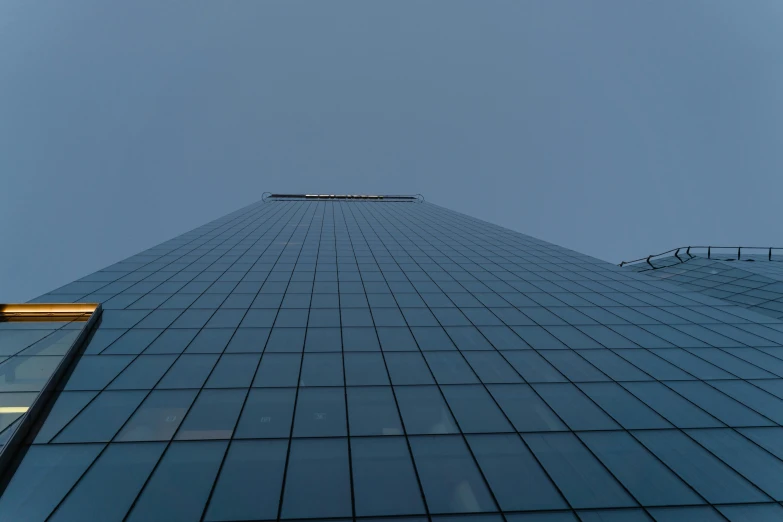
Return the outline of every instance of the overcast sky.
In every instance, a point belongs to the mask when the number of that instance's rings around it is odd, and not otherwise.
[[[0,303],[27,300],[258,200],[264,191],[347,193],[421,193],[432,202],[613,262],[689,244],[783,246],[783,1],[641,0],[306,1],[204,1],[4,0],[0,8]]]

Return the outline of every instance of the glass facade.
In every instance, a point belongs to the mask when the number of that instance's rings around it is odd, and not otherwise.
[[[313,200],[271,197],[37,298],[38,302],[101,302],[101,320],[0,495],[0,521],[250,521],[303,520],[424,522],[783,521],[783,321],[632,269],[622,268],[419,200]]]

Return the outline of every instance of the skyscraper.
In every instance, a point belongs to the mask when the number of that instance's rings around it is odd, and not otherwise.
[[[448,522],[755,521],[783,519],[783,322],[732,303],[541,241],[411,197],[269,195],[261,201],[35,299],[36,303],[98,303],[77,323],[1,323],[0,328],[0,434],[9,449],[0,502],[0,521],[251,521],[296,520]]]

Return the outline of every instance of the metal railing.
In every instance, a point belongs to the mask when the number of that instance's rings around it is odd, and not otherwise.
[[[691,254],[691,250],[699,249],[706,250],[708,260],[712,258],[713,250],[730,250],[732,255],[736,249],[736,259],[741,261],[742,251],[762,251],[767,254],[768,260],[772,262],[773,251],[778,250],[783,250],[783,247],[747,247],[737,246],[729,247],[707,246],[690,246],[686,247],[681,247],[669,250],[663,253],[650,255],[646,257],[628,261],[623,261],[618,265],[621,267],[640,262],[645,262],[655,269],[655,267],[650,260],[672,254],[681,264],[695,256]],[[680,258],[680,252],[684,250],[683,256],[687,255],[687,259]],[[715,252],[716,256],[717,254],[726,255],[725,253]]]

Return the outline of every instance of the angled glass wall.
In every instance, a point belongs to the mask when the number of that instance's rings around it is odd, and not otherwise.
[[[0,497],[0,521],[199,521],[348,520],[425,522],[700,521],[783,520],[783,323],[777,319],[415,199],[271,197],[40,297],[38,302],[102,302],[101,321],[44,421],[39,425]]]

